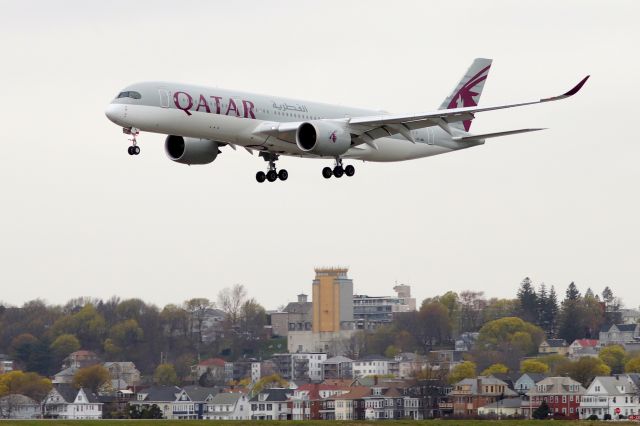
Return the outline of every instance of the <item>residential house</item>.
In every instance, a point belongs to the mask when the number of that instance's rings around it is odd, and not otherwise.
[[[217,340],[223,336],[223,325],[226,315],[224,311],[216,308],[208,308],[202,313],[197,311],[192,313],[192,331],[201,336],[204,343],[210,343]]]
[[[75,375],[79,368],[72,366],[64,369],[54,374],[52,382],[54,385],[63,384],[71,384]]]
[[[204,414],[208,407],[208,405],[220,391],[220,387],[205,387],[194,385],[191,385],[183,387],[182,392],[188,396],[188,400],[193,404],[193,409],[195,416],[189,418],[204,419]]]
[[[8,373],[9,372],[13,371],[14,367],[14,363],[9,356],[8,356],[4,354],[0,354],[0,374]]]
[[[278,371],[281,377],[291,380],[310,379],[308,380],[322,381],[322,364],[327,358],[327,354],[319,352],[300,352],[298,353],[274,354],[273,360],[277,366]]]
[[[397,376],[400,378],[412,378],[416,376],[416,374],[427,368],[428,364],[426,359],[424,356],[413,353],[405,353],[407,352],[398,354],[394,359],[398,362],[398,372]]]
[[[162,413],[164,419],[178,419],[195,418],[195,409],[188,396],[182,389],[176,386],[156,386],[139,391],[136,395],[136,398],[130,402],[130,406],[135,406],[139,408],[148,408],[154,405],[159,407]]]
[[[398,361],[377,355],[370,355],[353,361],[352,367],[353,378],[358,378],[368,376],[383,376],[392,375],[397,376],[399,367]]]
[[[620,309],[620,312],[622,323],[627,324],[638,324],[640,321],[640,311],[635,309]]]
[[[437,371],[450,371],[464,361],[463,356],[466,352],[457,350],[437,350],[435,351],[430,351],[427,356],[428,362],[428,367]]]
[[[513,388],[519,395],[523,396],[527,394],[535,385],[537,383],[547,377],[545,374],[539,373],[523,373],[516,381]]]
[[[270,389],[265,389],[250,399],[251,420],[291,420],[291,411],[288,402],[294,391],[290,389],[275,388]]]
[[[508,385],[509,389],[516,391],[515,390],[515,384],[520,377],[520,375],[515,373],[507,372],[509,373],[495,373],[491,374],[491,376],[503,381],[504,382]]]
[[[477,332],[464,332],[456,339],[455,344],[455,351],[470,351],[477,340],[479,333]]]
[[[568,377],[547,377],[537,383],[528,393],[529,399],[528,407],[523,407],[525,415],[530,418],[533,412],[544,400],[550,408],[550,413],[555,416],[561,416],[570,419],[578,419],[578,409],[582,396],[586,391],[580,383]]]
[[[209,420],[249,420],[251,415],[249,398],[245,393],[236,392],[234,393],[219,393],[207,402],[207,407],[202,418]]]
[[[576,354],[586,348],[596,348],[600,342],[596,339],[576,339],[569,345],[569,349],[568,354],[569,352],[570,357]]]
[[[515,418],[523,416],[522,403],[526,404],[527,403],[520,398],[508,398],[493,402],[482,407],[478,408],[478,415],[482,416],[502,418]]]
[[[133,362],[105,362],[103,365],[109,372],[112,381],[117,381],[118,385],[116,390],[125,389],[128,387],[136,386],[140,383],[141,375],[139,370],[138,370]]]
[[[211,372],[214,378],[221,383],[225,382],[225,361],[220,358],[210,358],[201,361],[197,364],[191,367],[192,376],[196,380],[203,376],[206,372]]]
[[[352,378],[353,376],[352,368],[353,360],[343,356],[336,356],[324,360],[321,364],[322,376],[322,380],[331,379],[339,379]]]
[[[630,415],[635,415],[640,414],[640,398],[637,385],[629,375],[617,375],[613,376],[601,376],[595,377],[582,397],[579,406],[579,415],[580,419],[588,419],[593,414],[603,421],[607,415],[607,419],[614,419],[625,418]]]
[[[44,418],[55,419],[64,419],[68,420],[85,419],[93,420],[102,418],[102,408],[103,404],[98,401],[98,397],[88,389],[84,388],[77,389],[70,385],[66,384],[62,384],[55,387],[48,393],[43,402],[43,414]]]
[[[365,405],[365,419],[370,420],[376,420],[387,419],[391,420],[404,418],[405,410],[404,404],[405,400],[402,391],[395,387],[373,386],[370,395],[364,397]],[[411,397],[411,401],[420,401]],[[419,406],[414,407],[418,410]]]
[[[539,346],[538,352],[541,354],[552,354],[567,355],[569,351],[569,348],[566,341],[563,339],[545,339]]]
[[[63,364],[63,369],[71,367],[78,369],[88,367],[100,363],[100,359],[94,352],[86,350],[80,350],[70,354],[64,359]]]
[[[411,382],[406,389],[405,394],[405,418],[409,418],[418,420],[444,417],[453,414],[453,404],[449,396],[453,387],[441,379],[425,379]]]
[[[23,395],[15,394],[10,394],[0,398],[0,419],[11,419],[20,420],[37,419],[41,418],[41,404],[33,399]]]
[[[291,398],[291,414],[292,420],[320,420],[321,400],[349,392],[350,386],[341,385],[319,384],[311,383],[309,384],[304,384],[295,389]]]
[[[479,376],[476,378],[471,378],[465,379],[455,384],[452,390],[449,394],[452,400],[453,406],[453,415],[458,416],[473,416],[477,414],[478,408],[485,406],[498,400],[507,397],[514,397],[518,394],[510,389],[506,383],[492,376]]]
[[[330,397],[334,407],[334,412],[329,416],[324,415],[328,418],[326,419],[345,420],[365,420],[365,397],[371,394],[371,388],[360,386],[354,386],[346,393]]]
[[[634,323],[636,324],[621,324],[603,325],[600,331],[599,336],[600,346],[605,346],[615,344],[625,345],[625,343],[636,342],[640,341],[640,324]]]

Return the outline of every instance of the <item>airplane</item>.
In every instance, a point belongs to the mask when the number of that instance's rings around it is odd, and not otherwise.
[[[137,138],[141,131],[166,134],[165,151],[171,161],[189,165],[211,164],[221,153],[220,147],[243,148],[252,154],[256,151],[268,164],[267,172],[257,171],[256,178],[257,182],[285,180],[289,177],[286,169],[277,169],[276,162],[281,155],[297,157],[333,160],[333,167],[323,167],[322,174],[325,179],[355,175],[355,168],[352,164],[344,165],[342,160],[358,160],[374,162],[396,162],[432,156],[484,144],[486,139],[542,130],[542,128],[528,128],[481,134],[470,134],[470,128],[476,113],[561,100],[577,94],[590,76],[587,76],[563,95],[526,102],[485,107],[479,107],[478,103],[492,63],[492,59],[476,58],[451,93],[436,110],[428,112],[398,114],[271,96],[185,84],[162,82],[142,82],[125,87],[108,106],[105,113],[109,120],[121,127],[132,143],[128,150],[129,156],[141,153]]]

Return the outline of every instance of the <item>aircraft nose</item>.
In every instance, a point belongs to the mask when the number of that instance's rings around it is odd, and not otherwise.
[[[109,120],[117,124],[121,124],[120,123],[124,117],[124,106],[117,104],[109,104],[105,110],[105,114]]]

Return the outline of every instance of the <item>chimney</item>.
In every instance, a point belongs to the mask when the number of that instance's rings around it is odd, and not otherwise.
[[[296,297],[298,297],[298,303],[307,303],[307,295],[305,294],[300,294]]]

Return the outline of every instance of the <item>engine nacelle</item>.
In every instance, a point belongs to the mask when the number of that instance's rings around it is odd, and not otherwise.
[[[168,157],[173,161],[184,164],[209,164],[215,160],[219,152],[219,147],[217,142],[206,139],[189,138],[185,138],[181,136],[172,135],[168,135],[165,141],[165,151]]]
[[[305,122],[298,127],[296,134],[296,145],[303,151],[322,156],[338,156],[343,154],[351,147],[351,135],[340,126],[330,123],[317,121]]]

